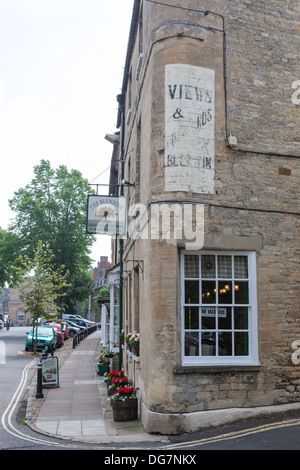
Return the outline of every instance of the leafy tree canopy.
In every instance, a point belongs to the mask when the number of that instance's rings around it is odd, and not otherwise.
[[[69,273],[69,281],[73,286],[81,277],[83,272],[89,272],[91,268],[90,248],[95,239],[93,235],[85,234],[87,194],[92,192],[89,183],[78,170],[69,170],[63,164],[56,169],[51,168],[49,161],[41,160],[40,164],[34,167],[34,178],[29,184],[15,192],[13,197],[9,202],[11,209],[17,214],[9,228],[10,232],[19,238],[24,247],[25,253],[29,258],[33,259],[36,248],[39,241],[50,246],[53,254],[52,264],[57,270],[62,264]]]
[[[16,259],[19,254],[21,249],[20,244],[18,237],[14,234],[0,228],[0,287],[3,288],[7,283],[10,288],[18,281],[18,277],[16,272],[13,268],[17,263]]]
[[[20,288],[26,312],[30,312],[33,317],[33,323],[37,326],[38,319],[43,318],[48,320],[53,318],[53,314],[58,315],[63,308],[58,306],[62,304],[61,299],[64,295],[66,288],[69,287],[67,280],[69,274],[62,265],[59,269],[54,269],[52,263],[54,256],[48,245],[45,245],[39,240],[33,259],[21,256],[19,266],[16,270],[20,278],[26,276],[24,281]],[[36,352],[36,340],[34,351]]]

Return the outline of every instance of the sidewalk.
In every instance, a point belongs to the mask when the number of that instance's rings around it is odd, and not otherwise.
[[[147,434],[139,420],[124,422],[114,422],[111,409],[107,394],[107,388],[103,378],[97,374],[95,364],[101,349],[100,344],[101,332],[97,330],[81,342],[70,354],[59,370],[59,378],[60,388],[46,389],[44,401],[40,408],[37,419],[29,424],[35,431],[50,436],[69,439],[82,442],[101,443],[134,442],[156,441],[167,442],[166,436]]]

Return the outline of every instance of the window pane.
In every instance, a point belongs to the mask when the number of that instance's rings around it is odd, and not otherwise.
[[[241,363],[252,359],[250,355],[250,340],[252,341],[251,317],[256,313],[254,308],[253,312],[250,303],[250,291],[252,279],[252,270],[250,274],[249,255],[243,253],[207,252],[185,252],[183,259],[184,263],[183,294],[184,300],[182,312],[184,316],[182,337],[184,345],[185,364],[198,364]],[[257,352],[254,347],[253,358],[255,360]]]
[[[234,310],[234,329],[248,329],[248,307],[235,307]]]
[[[202,356],[215,356],[216,354],[216,346],[215,348],[216,340],[216,333],[212,332],[202,332],[201,337],[201,352]]]
[[[199,333],[197,332],[186,332],[185,335],[185,356],[199,356]]]
[[[246,281],[236,281],[235,284],[235,304],[248,304],[249,302],[249,295],[248,282]]]
[[[218,338],[219,336],[218,346],[219,350],[218,351],[218,355],[221,356],[232,356],[232,332],[221,332],[223,333],[219,333]]]
[[[185,307],[185,329],[199,329],[199,311],[198,307]]]
[[[185,278],[199,278],[199,256],[197,255],[185,255]]]
[[[188,304],[198,304],[199,302],[199,282],[197,281],[185,281],[185,303]]]
[[[201,266],[202,278],[214,278],[216,277],[215,260],[215,256],[213,255],[202,255],[201,258]]]
[[[18,309],[18,321],[24,321],[24,315],[25,317],[24,312],[24,310],[20,309],[19,311]]]
[[[232,258],[231,256],[223,255],[219,255],[218,258],[218,277],[221,278],[232,278]]]
[[[235,332],[234,337],[235,337],[234,346],[234,352],[236,356],[247,355],[249,354],[248,334],[247,332]]]
[[[231,304],[232,302],[232,282],[230,281],[219,281],[218,284],[218,295],[219,303],[222,304]]]
[[[214,307],[207,307],[201,309],[202,315],[201,319],[202,323],[202,329],[215,329],[216,327],[216,308]]]
[[[203,281],[202,284],[202,303],[205,304],[215,304],[216,302],[216,285],[215,281]]]
[[[218,328],[221,329],[232,329],[232,311],[231,307],[219,307],[218,310]]]
[[[234,277],[238,279],[244,279],[248,278],[248,260],[247,256],[234,256]]]

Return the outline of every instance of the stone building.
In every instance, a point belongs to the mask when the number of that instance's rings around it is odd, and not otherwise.
[[[24,326],[29,324],[32,318],[32,314],[30,312],[26,312],[26,307],[22,300],[22,295],[18,287],[8,289],[7,313],[10,323],[14,326]]]
[[[108,260],[108,256],[101,256],[99,262],[98,260],[97,265],[93,270],[93,276],[95,283],[95,288],[102,288],[105,283],[105,275],[107,270],[111,268],[111,264]]]
[[[265,406],[300,404],[300,367],[298,356],[300,341],[300,286],[299,282],[300,236],[300,138],[299,134],[300,116],[300,6],[298,0],[257,0],[202,0],[134,0],[122,88],[118,101],[117,132],[112,156],[110,192],[127,197],[128,235],[124,240],[117,239],[112,257],[120,273],[122,292],[121,325],[126,333],[136,330],[140,335],[140,356],[136,357],[123,348],[123,365],[140,389],[141,399],[140,417],[147,431],[169,433],[191,431],[211,423],[216,410],[224,422],[234,419],[234,411],[258,410]],[[120,193],[116,193],[117,184],[121,185]]]

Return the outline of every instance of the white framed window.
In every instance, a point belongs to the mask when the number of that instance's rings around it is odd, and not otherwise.
[[[23,309],[19,309],[18,312],[18,322],[24,322],[25,317],[25,313]]]
[[[182,341],[182,365],[258,365],[257,298],[256,273],[256,254],[252,252],[240,252],[182,251],[181,256],[181,319]]]

